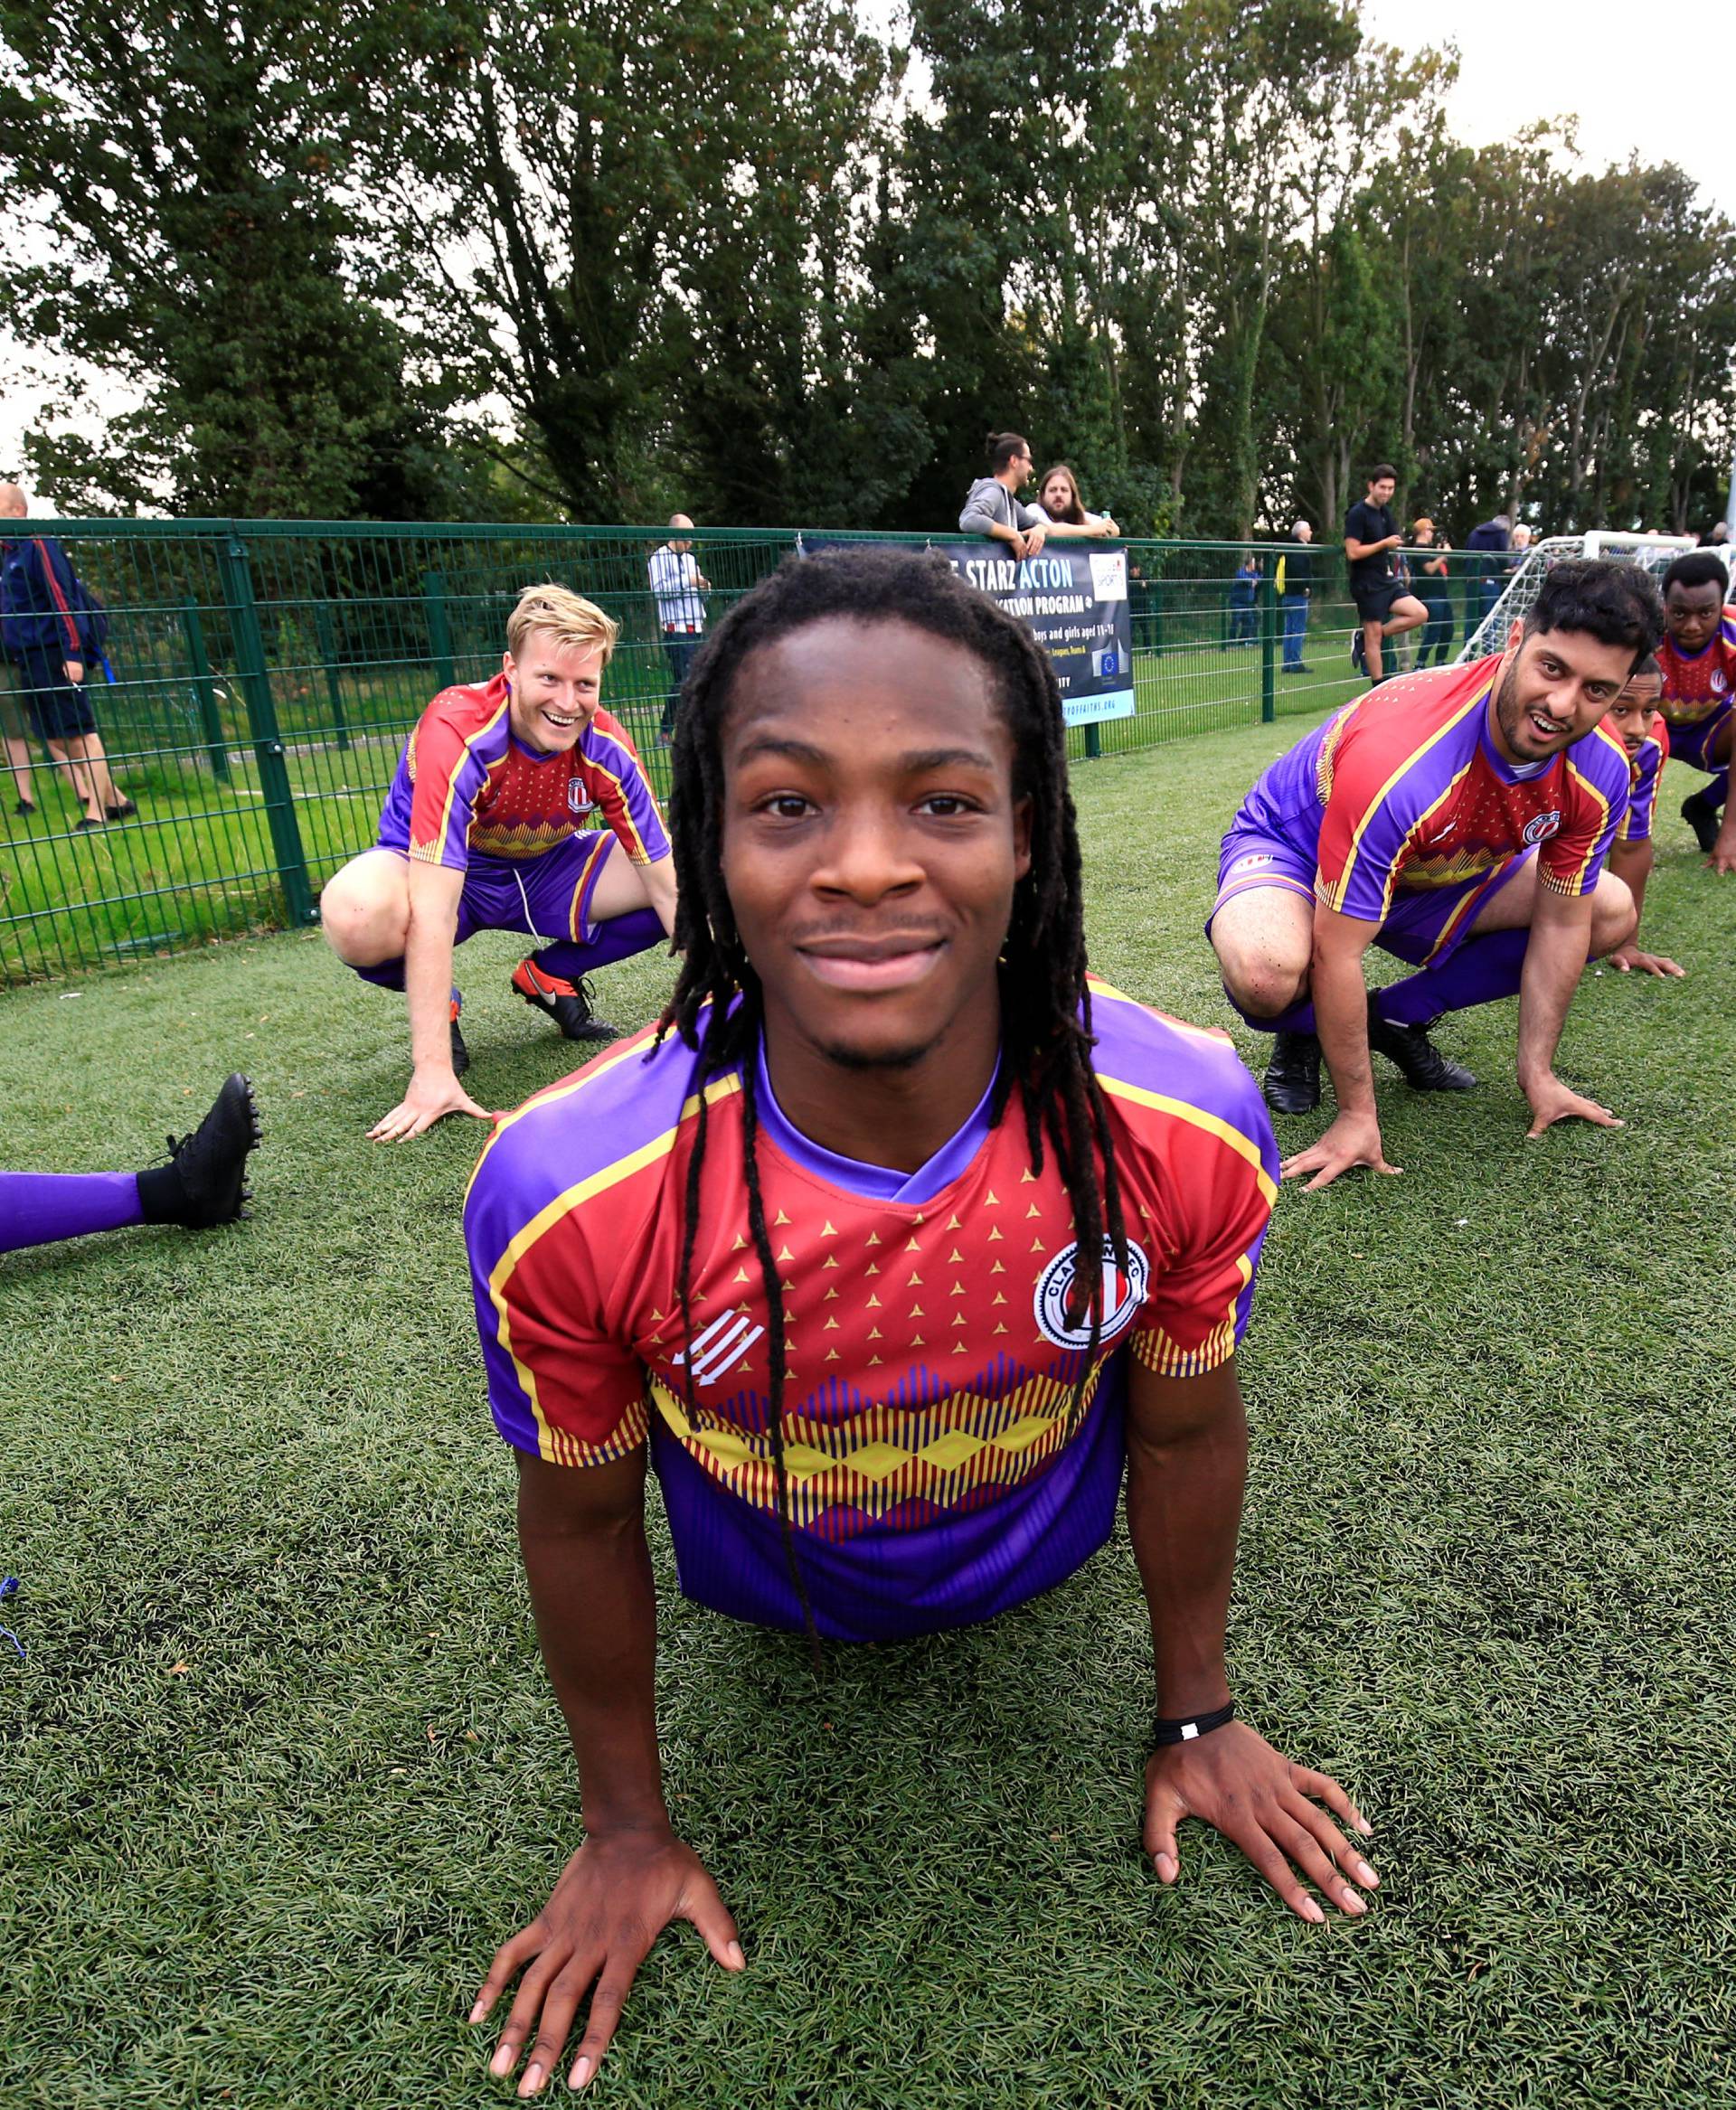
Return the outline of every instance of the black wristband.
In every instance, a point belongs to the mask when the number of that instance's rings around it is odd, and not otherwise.
[[[1228,1724],[1236,1715],[1235,1704],[1232,1699],[1222,1708],[1195,1717],[1173,1719],[1156,1719],[1153,1725],[1153,1739],[1155,1747],[1161,1747],[1194,1740]]]

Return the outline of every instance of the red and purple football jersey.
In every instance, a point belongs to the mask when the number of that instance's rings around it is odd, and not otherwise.
[[[1666,633],[1656,653],[1664,677],[1659,709],[1672,731],[1672,750],[1693,766],[1709,770],[1720,766],[1704,758],[1707,742],[1731,711],[1736,697],[1736,612],[1725,608],[1716,630],[1698,654],[1683,655]]]
[[[1630,790],[1628,805],[1617,837],[1619,842],[1640,842],[1651,839],[1663,768],[1670,752],[1667,722],[1655,711],[1648,732],[1635,753],[1629,757]]]
[[[1105,1540],[1112,1526],[1122,1470],[1128,1357],[1160,1373],[1203,1374],[1231,1358],[1246,1323],[1278,1168],[1260,1092],[1224,1037],[1175,1022],[1094,984],[1095,1065],[1109,1108],[1129,1247],[1127,1270],[1102,1251],[1103,1337],[1088,1371],[1089,1329],[1067,1314],[1079,1246],[1053,1152],[1033,1172],[1019,1095],[992,1124],[991,1095],[926,1165],[910,1174],[836,1157],[806,1139],[782,1115],[758,1057],[759,1176],[785,1305],[788,1366],[782,1417],[789,1506],[804,1579],[820,1631],[840,1638],[890,1638],[980,1620],[1061,1582]],[[472,1182],[465,1223],[493,1415],[505,1440],[556,1464],[584,1467],[652,1444],[684,1594],[738,1616],[787,1628],[802,1624],[781,1541],[769,1427],[767,1308],[745,1203],[741,1074],[711,1079],[687,1327],[678,1293],[685,1182],[697,1128],[693,1051],[672,1035],[654,1050],[648,1033],[621,1045],[502,1119]]]
[[[1543,883],[1566,895],[1592,890],[1628,805],[1628,757],[1613,735],[1600,725],[1568,750],[1536,765],[1514,766],[1503,758],[1494,739],[1494,695],[1506,659],[1499,655],[1470,664],[1421,671],[1388,683],[1338,713],[1269,768],[1246,798],[1235,826],[1276,835],[1315,859],[1316,898],[1333,910],[1376,924],[1386,919],[1397,894],[1468,887],[1535,845]]]
[[[656,802],[629,736],[608,712],[599,709],[566,753],[542,755],[522,743],[510,730],[508,680],[503,672],[484,686],[448,688],[429,705],[407,742],[381,816],[378,843],[421,862],[466,870],[473,854],[508,861],[533,860],[588,826],[598,814],[636,863],[651,863],[666,855],[669,848]]]

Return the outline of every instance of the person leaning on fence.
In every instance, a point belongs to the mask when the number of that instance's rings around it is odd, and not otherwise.
[[[1433,520],[1422,515],[1412,524],[1410,570],[1414,591],[1427,611],[1427,623],[1419,643],[1415,666],[1419,672],[1432,663],[1445,665],[1452,655],[1454,623],[1450,589],[1449,542],[1437,532]]]
[[[1039,483],[1039,498],[1028,510],[1044,524],[1049,540],[1116,537],[1120,532],[1112,516],[1088,512],[1080,496],[1075,471],[1066,463],[1056,463],[1043,472]]]
[[[1008,544],[1017,558],[1034,556],[1042,550],[1049,527],[1040,510],[1022,504],[1015,494],[1032,479],[1033,459],[1029,441],[1014,432],[992,435],[987,446],[991,474],[972,483],[958,523],[961,533],[986,536]]]
[[[670,742],[682,690],[705,630],[706,610],[703,596],[711,590],[711,581],[701,572],[692,551],[693,520],[680,513],[672,516],[667,525],[679,532],[653,552],[647,567],[651,590],[656,604],[663,645],[671,672],[672,687],[663,711],[657,736],[660,746]]]
[[[19,669],[24,705],[52,760],[62,766],[85,812],[77,827],[92,830],[137,812],[135,803],[115,786],[85,685],[88,664],[101,658],[108,622],[101,605],[80,579],[58,539],[15,532],[0,542],[0,646]],[[28,499],[17,484],[0,484],[0,520],[22,520],[28,516]],[[21,789],[17,810],[27,815],[36,809],[27,792]],[[18,754],[8,740],[9,758],[16,773]]]
[[[556,585],[529,588],[508,619],[502,671],[485,685],[445,689],[425,711],[408,740],[382,813],[377,844],[352,860],[326,884],[320,905],[326,937],[340,957],[367,982],[408,994],[413,1076],[402,1101],[369,1131],[373,1140],[406,1140],[455,1112],[489,1118],[458,1082],[470,1060],[458,1023],[462,1002],[451,981],[454,947],[484,928],[526,933],[543,942],[513,971],[512,987],[574,1041],[610,1040],[615,1030],[592,1015],[584,975],[646,949],[675,928],[675,870],[656,804],[627,734],[600,705],[602,678],[618,635],[618,625],[592,603]]]
[[[1282,672],[1305,674],[1311,671],[1302,658],[1314,582],[1313,528],[1305,518],[1294,523],[1291,542],[1279,556],[1276,577],[1282,619]]]
[[[1511,515],[1502,512],[1476,525],[1466,537],[1465,550],[1475,554],[1466,597],[1465,636],[1467,642],[1493,612],[1505,583],[1505,567],[1498,560],[1511,549],[1513,532]]]

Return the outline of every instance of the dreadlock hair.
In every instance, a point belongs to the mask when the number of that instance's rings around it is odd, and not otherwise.
[[[1126,1271],[1128,1253],[1106,1105],[1089,1057],[1093,1043],[1083,928],[1081,871],[1059,689],[1050,663],[1024,626],[972,587],[939,554],[869,545],[790,558],[729,611],[710,634],[689,674],[672,747],[671,834],[679,890],[674,941],[683,963],[657,1037],[675,1030],[695,1051],[696,1134],[686,1175],[678,1295],[684,1339],[692,1340],[691,1278],[707,1132],[707,1083],[740,1066],[749,1226],[769,1309],[769,1434],[786,1559],[810,1642],[817,1638],[792,1529],[781,1414],[787,1366],[783,1291],[767,1226],[757,1165],[757,1050],[763,1018],[761,986],[741,940],[722,879],[723,725],[745,664],[758,651],[822,619],[905,624],[970,651],[987,669],[1014,743],[1013,796],[1031,803],[1031,869],[1017,884],[998,969],[1003,1050],[989,1116],[998,1125],[1015,1086],[1021,1090],[1032,1169],[1041,1173],[1045,1147],[1052,1148],[1071,1203],[1079,1255],[1066,1307],[1071,1325],[1090,1318],[1072,1402],[1077,1415],[1101,1341],[1105,1244]],[[692,1357],[682,1364],[688,1412],[693,1414]]]

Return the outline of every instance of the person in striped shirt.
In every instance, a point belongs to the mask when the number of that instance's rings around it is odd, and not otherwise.
[[[574,1041],[610,1040],[615,1030],[592,1014],[582,978],[595,968],[646,949],[674,931],[675,874],[657,805],[628,734],[600,705],[602,678],[618,636],[618,625],[592,603],[556,585],[528,589],[509,617],[502,672],[484,685],[451,687],[434,699],[410,736],[382,810],[376,845],[349,862],[326,885],[320,902],[326,936],[341,958],[366,981],[408,993],[413,1076],[404,1099],[369,1131],[375,1141],[413,1137],[452,1112],[488,1118],[458,1082],[469,1060],[458,1023],[461,999],[451,980],[453,948],[482,928],[523,932],[544,941],[513,971],[513,987]]]
[[[1267,1101],[1280,1113],[1306,1113],[1318,1104],[1323,1054],[1337,1096],[1338,1116],[1316,1143],[1285,1161],[1284,1173],[1321,1188],[1355,1164],[1393,1173],[1382,1154],[1370,1058],[1379,1051],[1418,1089],[1469,1089],[1476,1079],[1433,1047],[1425,1029],[1448,1012],[1518,994],[1518,1077],[1533,1111],[1532,1136],[1566,1117],[1619,1126],[1609,1110],[1569,1089],[1553,1070],[1560,1031],[1588,956],[1603,956],[1631,937],[1637,922],[1629,890],[1604,867],[1629,802],[1629,758],[1601,721],[1662,633],[1663,609],[1651,579],[1634,565],[1578,560],[1554,568],[1505,652],[1468,664],[1413,673],[1344,708],[1270,766],[1250,791],[1222,844],[1217,900],[1207,927],[1231,1003],[1250,1024],[1277,1036],[1266,1079]],[[1373,994],[1364,987],[1363,956],[1375,944],[1418,971]]]

